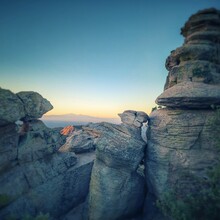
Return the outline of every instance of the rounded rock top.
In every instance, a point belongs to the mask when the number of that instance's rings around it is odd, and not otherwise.
[[[149,118],[149,117],[146,113],[142,111],[127,110],[122,113],[118,114],[121,119],[122,123],[126,124],[127,125],[134,125],[136,127],[141,127],[143,123],[147,122]]]
[[[39,93],[30,91],[23,91],[25,92],[20,92],[16,94],[21,100],[23,103],[25,111],[25,117],[22,118],[22,120],[26,121],[40,118],[47,112],[53,109],[53,107],[49,101],[41,96]]]

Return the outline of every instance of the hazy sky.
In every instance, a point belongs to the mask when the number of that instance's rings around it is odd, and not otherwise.
[[[36,91],[52,102],[54,109],[49,114],[58,114],[73,113],[104,117],[116,117],[117,113],[127,109],[140,110],[149,112],[154,105],[155,98],[163,91],[167,71],[164,66],[165,60],[171,51],[183,44],[183,38],[180,34],[180,30],[190,15],[201,9],[212,7],[220,8],[220,0],[0,0],[0,86],[16,92],[21,91]]]

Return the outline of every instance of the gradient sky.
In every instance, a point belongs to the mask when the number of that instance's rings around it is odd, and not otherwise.
[[[212,7],[220,8],[220,0],[0,0],[0,87],[9,89],[14,92],[23,91],[36,91],[49,100],[55,108],[48,114],[62,114],[71,113],[105,117],[116,117],[117,113],[122,112],[127,109],[139,110],[150,112],[156,98],[163,90],[167,72],[164,66],[165,60],[171,51],[183,44],[183,38],[180,34],[180,30],[190,15],[201,9]]]

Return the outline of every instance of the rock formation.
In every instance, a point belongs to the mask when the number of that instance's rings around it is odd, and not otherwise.
[[[0,219],[22,219],[25,215],[36,216],[41,212],[50,214],[50,219],[58,219],[61,215],[64,219],[67,212],[84,202],[88,194],[89,184],[93,162],[95,155],[94,153],[89,153],[78,156],[73,152],[69,151],[61,152],[60,147],[65,143],[65,137],[60,134],[60,129],[48,129],[38,118],[51,109],[52,105],[38,93],[32,92],[22,92],[14,94],[8,90],[0,89],[0,186]],[[22,122],[16,124],[16,120],[22,120]]]
[[[182,35],[185,37],[184,45],[171,52],[170,56],[166,59],[166,67],[169,72],[165,86],[165,89],[167,89],[178,83],[188,81],[205,83],[214,84],[220,84],[220,75],[219,77],[220,67],[220,28],[219,11],[215,9],[206,9],[195,14],[191,16],[184,26],[181,30]]]
[[[147,121],[148,117],[144,112],[126,111],[122,114],[119,114],[123,123],[122,125],[115,125],[107,123],[101,123],[96,129],[100,131],[101,135],[96,144],[96,157],[92,171],[89,196],[89,208],[88,219],[93,220],[99,220],[104,219],[108,220],[119,219],[127,219],[135,215],[140,214],[142,209],[146,190],[145,187],[144,178],[138,171],[139,168],[144,156],[145,144],[141,138],[141,125]]]
[[[92,219],[111,219],[131,217],[140,213],[142,209],[146,190],[144,178],[143,163],[145,144],[141,137],[141,127],[149,118],[144,112],[126,111],[120,115],[123,125],[116,125],[108,123],[92,123],[87,126],[75,127],[71,126],[61,129],[51,129],[45,126],[43,122],[38,119],[52,108],[51,104],[39,94],[35,92],[21,92],[14,94],[8,90],[0,89],[0,105],[0,166],[0,218],[4,220],[10,218],[22,219],[26,215],[35,216],[41,213],[49,213],[51,219],[73,219],[77,220]],[[93,161],[96,156],[95,164],[92,172]],[[89,187],[90,182],[90,192],[88,197]]]
[[[213,9],[208,9],[199,12],[191,16],[182,29],[182,33],[185,38],[185,42],[183,46],[172,51],[166,62],[166,66],[169,72],[165,86],[165,91],[155,100],[158,104],[166,107],[156,111],[150,115],[150,119],[148,133],[148,144],[146,154],[146,169],[147,183],[149,192],[146,201],[146,219],[153,219],[154,213],[152,213],[154,199],[162,199],[164,193],[172,189],[180,197],[194,192],[200,190],[203,186],[197,179],[208,179],[207,172],[219,162],[219,152],[217,148],[217,142],[219,134],[220,120],[216,120],[216,111],[211,108],[220,104],[220,11]],[[154,219],[159,219],[156,215]]]
[[[0,87],[0,219],[21,219],[27,214],[35,217],[39,212],[50,213],[50,220],[97,220],[136,219],[153,220],[162,220],[167,219],[159,211],[155,204],[156,200],[162,199],[165,191],[174,190],[177,196],[181,198],[188,194],[200,191],[204,186],[200,180],[209,180],[208,171],[219,163],[219,151],[216,147],[219,143],[220,121],[216,119],[216,109],[220,104],[220,11],[213,9],[206,9],[191,16],[182,29],[182,35],[186,38],[183,46],[172,51],[166,62],[166,66],[169,71],[164,91],[156,100],[157,104],[162,105],[161,109],[152,112],[150,116],[143,112],[128,110],[120,114],[122,124],[117,125],[104,122],[95,124],[91,123],[86,126],[69,126],[63,129],[48,129],[39,118],[52,108],[51,104],[39,94],[34,92],[20,92],[15,94]],[[147,133],[147,139],[143,133]]]

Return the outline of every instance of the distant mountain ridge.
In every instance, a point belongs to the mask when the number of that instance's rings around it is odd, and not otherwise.
[[[62,115],[45,115],[40,119],[42,120],[46,123],[51,123],[49,122],[58,123],[65,123],[72,124],[85,124],[91,122],[96,123],[103,122],[107,122],[117,124],[121,123],[120,118],[109,118],[95,117],[86,115],[76,114],[64,114]]]

